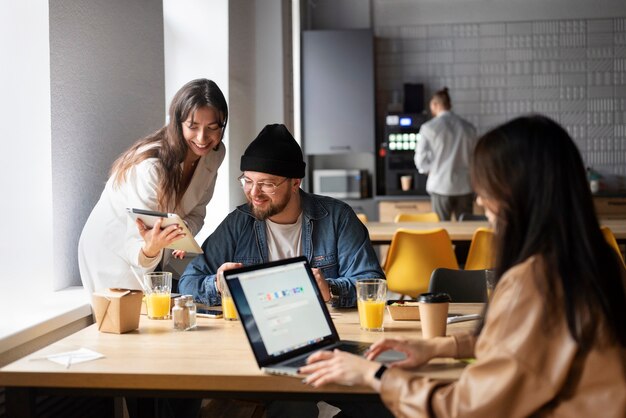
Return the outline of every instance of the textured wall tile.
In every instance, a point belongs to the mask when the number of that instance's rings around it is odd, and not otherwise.
[[[517,23],[506,23],[506,33],[509,35],[529,35],[533,33],[533,24],[530,22],[521,22]]]
[[[479,49],[479,38],[475,38],[469,37],[471,38],[460,38],[454,39],[454,49],[456,50]]]
[[[587,33],[608,32],[613,32],[613,19],[590,19],[587,24]]]
[[[480,54],[478,50],[466,50],[462,51],[454,51],[454,63],[475,63],[479,62],[480,58]]]
[[[455,110],[475,123],[481,132],[516,115],[531,112],[541,112],[565,125],[581,150],[586,163],[597,167],[626,173],[626,18],[611,19],[573,19],[557,21],[475,23],[446,25],[423,25],[376,29],[377,36],[384,33],[389,39],[377,39],[377,88],[385,91],[385,98],[400,93],[404,82],[424,82],[427,96],[445,85],[450,87]],[[384,112],[387,106],[376,106]],[[621,146],[624,152],[614,152]]]

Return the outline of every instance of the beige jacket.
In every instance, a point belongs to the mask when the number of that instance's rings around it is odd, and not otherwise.
[[[442,384],[432,380],[418,377],[408,371],[393,369],[387,371],[382,377],[381,397],[389,409],[398,417],[505,417],[509,418],[534,416],[547,417],[626,417],[626,351],[615,346],[601,347],[597,344],[587,355],[583,362],[576,360],[577,347],[569,333],[564,313],[559,313],[549,329],[543,317],[544,301],[534,276],[543,275],[538,258],[533,258],[509,270],[502,278],[494,292],[483,330],[475,343],[475,356],[477,361],[465,369],[459,381],[451,384]],[[475,342],[471,336],[459,336],[457,340],[457,358],[471,356]]]

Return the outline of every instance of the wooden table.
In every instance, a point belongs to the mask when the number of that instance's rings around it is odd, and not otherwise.
[[[474,231],[480,227],[489,227],[488,222],[482,221],[454,222],[447,221],[445,222],[421,222],[417,223],[413,222],[400,223],[388,222],[368,222],[365,224],[369,232],[371,241],[375,245],[389,245],[396,230],[400,228],[419,230],[425,230],[439,228],[443,228],[447,230],[451,240],[455,242],[466,241],[471,241]],[[612,231],[617,239],[618,243],[626,243],[626,220],[616,219],[609,219],[605,220],[601,220],[601,225],[609,227]]]
[[[446,229],[452,241],[471,241],[473,234],[477,228],[482,227],[488,228],[489,224],[485,221],[478,221],[456,222],[447,221],[443,222],[404,222],[400,223],[390,222],[368,222],[365,224],[369,232],[371,241],[375,245],[385,245],[390,243],[395,231],[401,228],[415,230],[428,230],[440,228]]]
[[[171,320],[155,321],[142,316],[139,330],[121,335],[100,333],[95,324],[0,369],[0,386],[6,386],[7,416],[33,417],[35,395],[43,393],[56,393],[105,396],[231,397],[265,399],[309,399],[313,400],[352,399],[377,399],[377,394],[368,388],[332,385],[316,390],[291,377],[265,375],[259,370],[240,323],[216,319],[199,318],[197,330],[185,332],[174,331]],[[384,336],[420,336],[420,325],[419,321],[394,321],[386,314],[383,334],[359,330],[357,310],[333,310],[331,314],[341,338],[373,342]],[[105,358],[89,362],[73,364],[69,369],[42,358],[47,355],[74,350],[83,347],[104,354]],[[444,380],[458,379],[464,364],[451,359],[439,359],[419,369],[419,373]],[[475,313],[482,311],[482,304],[453,304],[449,311],[461,313]],[[448,325],[448,335],[476,327],[476,321]]]

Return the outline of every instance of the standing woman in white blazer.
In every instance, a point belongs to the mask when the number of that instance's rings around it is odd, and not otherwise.
[[[136,208],[177,213],[187,224],[193,235],[197,234],[203,225],[207,206],[213,195],[218,169],[225,157],[225,148],[222,141],[228,118],[228,108],[223,93],[213,81],[206,79],[198,79],[186,83],[174,96],[169,109],[169,123],[154,133],[137,141],[114,162],[102,195],[92,211],[83,229],[78,246],[78,258],[81,277],[84,286],[90,294],[99,289],[112,287],[138,289],[139,285],[131,270],[131,266],[140,274],[154,269],[168,254],[164,254],[164,247],[182,237],[182,233],[175,224],[161,230],[160,220],[150,230],[140,221],[135,222],[128,216],[126,208]],[[176,250],[171,254],[175,257],[183,258],[185,252]]]

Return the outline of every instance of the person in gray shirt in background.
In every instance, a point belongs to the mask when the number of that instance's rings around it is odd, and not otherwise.
[[[419,173],[428,174],[426,189],[431,196],[432,207],[442,221],[449,221],[453,213],[457,219],[461,213],[472,213],[474,196],[470,181],[469,170],[469,161],[477,140],[476,128],[469,122],[460,117],[451,111],[452,107],[448,89],[445,87],[433,95],[430,101],[430,110],[434,117],[421,126],[414,160]]]

